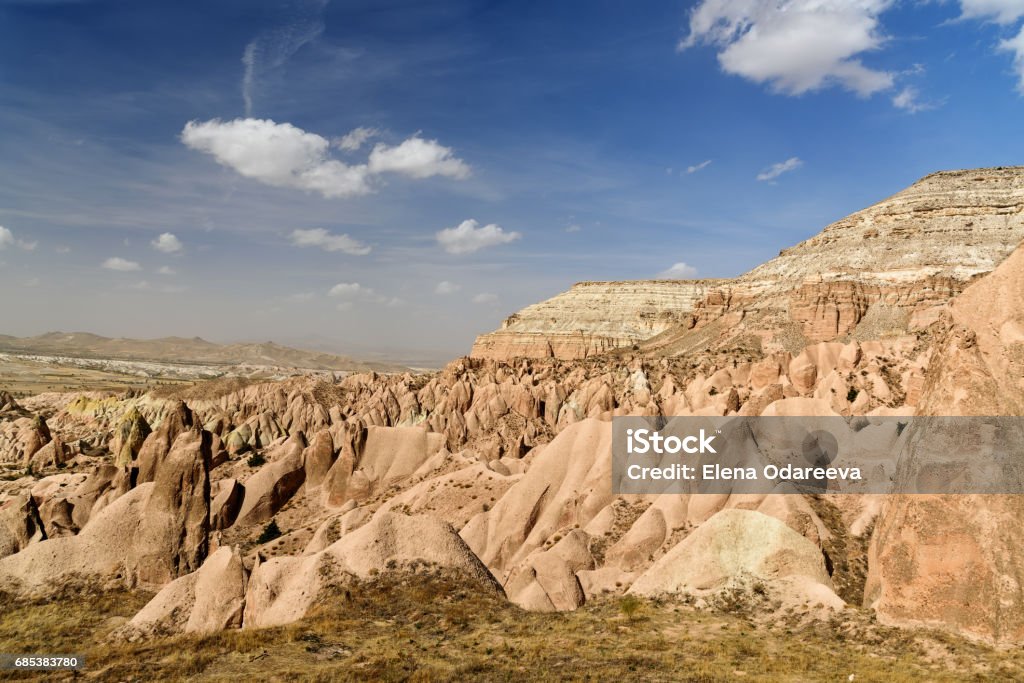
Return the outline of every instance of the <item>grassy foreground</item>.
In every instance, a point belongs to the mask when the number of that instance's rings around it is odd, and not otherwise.
[[[855,609],[828,622],[800,625],[797,617],[755,622],[758,605],[734,601],[727,612],[703,612],[678,604],[618,597],[598,600],[572,613],[546,614],[525,612],[490,594],[468,588],[463,580],[443,576],[386,575],[345,589],[299,623],[274,629],[231,631],[201,637],[184,636],[131,644],[112,641],[106,636],[145,603],[147,596],[129,593],[79,594],[44,603],[20,604],[5,601],[0,621],[0,653],[83,654],[88,665],[74,680],[135,681],[170,680],[390,681],[661,680],[701,682],[724,681],[903,681],[1024,680],[1024,653],[997,650],[936,632],[898,630],[877,625],[865,613]],[[0,673],[0,680],[72,680],[72,673]]]

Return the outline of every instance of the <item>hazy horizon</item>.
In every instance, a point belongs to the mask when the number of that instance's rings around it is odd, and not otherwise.
[[[441,359],[467,354],[475,336],[494,329],[512,312],[565,290],[575,281],[736,276],[839,219],[937,170],[1018,164],[1024,161],[1024,7],[1013,1],[905,4],[844,0],[824,8],[800,2],[732,4],[717,0],[524,8],[520,4],[454,2],[428,6],[331,1],[140,4],[109,0],[0,1],[0,84],[6,96],[0,107],[0,314],[2,335],[31,336],[55,330],[134,338],[199,336],[217,342],[270,340],[290,346],[328,345],[354,356],[397,350]]]

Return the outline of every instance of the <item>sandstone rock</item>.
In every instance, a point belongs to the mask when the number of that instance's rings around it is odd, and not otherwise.
[[[198,570],[180,577],[163,587],[115,636],[129,640],[186,633],[211,633],[227,629],[241,627],[248,573],[244,567],[239,549],[225,546],[210,555]]]
[[[211,486],[210,523],[211,530],[223,530],[233,525],[241,508],[245,492],[244,488],[236,479],[221,479]]]
[[[333,438],[329,430],[325,429],[317,432],[303,456],[305,465],[305,481],[308,488],[318,487],[324,480],[331,467],[334,463],[335,453]]]
[[[613,500],[609,483],[611,476],[611,423],[588,419],[564,430],[538,454],[524,476],[507,491],[490,510],[473,518],[460,534],[486,565],[500,574],[516,564],[542,545],[560,529],[578,524],[585,526]]]
[[[244,482],[245,493],[235,524],[248,525],[267,522],[289,501],[302,485],[305,479],[305,470],[303,458],[305,443],[299,432],[282,447],[283,454],[273,461],[261,467],[259,471]]]
[[[704,296],[715,281],[709,280],[677,280],[672,281],[604,282],[584,282],[576,284],[568,291],[549,300],[526,308],[506,319],[500,330],[477,338],[472,351],[472,357],[503,359],[518,357],[579,359],[636,343],[687,321],[695,303]]]
[[[996,643],[1024,643],[1024,573],[1019,560],[1024,554],[1017,527],[1024,510],[1016,495],[909,495],[889,498],[881,510],[872,544],[865,600],[885,622],[941,625]],[[934,415],[1020,415],[1024,402],[1024,364],[1019,353],[1024,337],[1016,332],[1024,313],[1024,251],[1018,249],[996,271],[973,284],[954,302],[945,331],[925,375],[927,379],[920,402],[922,413]],[[1001,434],[1001,428],[967,437],[962,432],[970,426],[922,420],[909,428],[924,430],[901,455],[903,483],[912,483],[916,474],[917,450],[934,460],[932,453],[947,453],[945,466],[971,470],[970,448],[936,445],[944,441],[976,447],[988,438],[998,438],[1000,443],[1020,444],[1023,434]]]
[[[821,552],[815,545],[775,518],[753,511],[732,509],[719,512],[705,522],[637,578],[628,591],[632,594],[654,596],[667,593],[700,596],[717,593],[724,589],[760,581],[789,603],[822,603],[829,607],[842,609],[844,602],[834,594]]]
[[[184,402],[179,401],[169,410],[158,427],[145,439],[138,453],[137,462],[138,471],[136,482],[141,483],[153,481],[161,464],[168,454],[173,444],[179,435],[193,427],[193,417],[192,412]]]
[[[145,512],[134,538],[132,553],[127,564],[127,570],[133,581],[138,585],[159,587],[174,579],[198,569],[206,558],[210,525],[210,496],[209,469],[212,435],[208,432],[192,429],[178,435],[170,451],[157,470],[153,488],[144,508]]]
[[[34,502],[31,496],[27,494],[23,494],[0,502],[0,558],[16,553],[32,544],[46,539],[45,531]]]
[[[367,578],[378,572],[419,567],[432,567],[460,573],[478,589],[502,593],[501,588],[483,565],[449,525],[429,517],[384,514],[362,527],[345,535],[323,551],[309,556],[272,558],[255,567],[248,585],[243,623],[246,629],[284,624],[301,618],[316,601],[353,578]]]
[[[589,550],[589,537],[584,531],[572,530],[548,550],[539,550],[530,555],[511,575],[504,586],[509,599],[524,608],[536,611],[563,611],[576,609],[584,604],[586,596],[577,572],[595,569],[596,563]]]
[[[143,444],[152,431],[149,424],[134,405],[123,417],[115,432],[114,439],[111,445],[111,450],[114,455],[114,464],[123,467],[129,467],[135,461],[138,456]]]
[[[1020,167],[946,171],[929,175],[903,191],[824,228],[818,235],[783,251],[776,258],[733,280],[605,282],[580,282],[569,291],[515,313],[504,321],[500,330],[478,337],[471,354],[475,358],[510,359],[515,357],[579,359],[634,345],[647,349],[669,348],[676,352],[715,344],[714,335],[721,332],[725,344],[746,332],[764,332],[766,311],[777,312],[776,320],[798,325],[806,339],[826,341],[861,332],[862,325],[871,327],[873,310],[892,334],[920,327],[929,315],[964,289],[974,275],[989,272],[1024,238],[1024,199]]]

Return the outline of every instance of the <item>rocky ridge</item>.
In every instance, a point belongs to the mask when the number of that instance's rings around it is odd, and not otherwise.
[[[845,340],[855,336],[877,337],[879,333],[900,334],[922,329],[933,321],[942,305],[980,275],[992,271],[1024,238],[1024,166],[933,173],[893,196],[830,225],[814,237],[780,252],[779,256],[735,279],[722,281],[675,281],[675,287],[689,294],[665,299],[673,284],[662,281],[580,284],[560,295],[511,315],[498,331],[479,336],[470,355],[485,358],[543,357],[580,358],[598,352],[640,344],[645,352],[672,355],[722,347],[748,336],[763,344],[794,347],[809,341]]]

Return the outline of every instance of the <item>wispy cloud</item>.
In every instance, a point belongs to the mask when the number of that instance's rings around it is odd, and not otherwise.
[[[38,241],[27,241],[16,238],[10,230],[0,225],[0,251],[9,246],[16,246],[27,251],[34,251],[38,245]]]
[[[498,302],[498,298],[496,294],[484,292],[482,292],[475,295],[472,299],[472,303],[477,304],[493,304]]]
[[[1000,51],[1011,52],[1013,56],[1014,70],[1018,78],[1017,90],[1024,96],[1024,25],[1022,25],[1019,33],[1013,38],[1002,40],[999,44]]]
[[[376,128],[362,127],[357,127],[345,135],[334,140],[333,143],[339,149],[351,152],[359,150],[367,141],[379,134],[379,132]]]
[[[318,228],[316,229],[297,229],[292,232],[290,237],[293,245],[300,247],[317,247],[329,252],[339,251],[352,255],[365,255],[370,253],[371,247],[362,243],[346,234],[331,234],[326,229]]]
[[[283,67],[294,54],[305,45],[319,37],[324,30],[323,11],[329,0],[299,0],[292,5],[295,11],[284,25],[262,33],[247,44],[243,52],[242,60],[244,70],[241,87],[245,108],[246,116],[251,116],[255,99],[260,83],[260,79],[268,73]]]
[[[756,179],[759,181],[771,181],[786,173],[793,171],[802,166],[804,162],[797,157],[792,157],[784,161],[776,163],[772,165],[757,175]]]
[[[686,172],[688,174],[692,174],[701,171],[712,163],[712,159],[708,159],[698,164],[689,166],[687,167]]]
[[[901,89],[892,99],[892,106],[912,114],[933,109],[938,105],[930,102],[924,102],[920,100],[920,93],[915,87],[908,86]]]
[[[449,281],[441,281],[436,286],[434,292],[439,295],[449,295],[457,292],[461,289],[461,285],[456,284]]]
[[[332,297],[347,298],[351,298],[361,294],[370,293],[373,291],[356,282],[351,283],[340,283],[335,285],[328,291],[328,295]]]
[[[677,262],[665,270],[658,273],[656,277],[660,279],[690,279],[695,277],[697,273],[696,268],[684,262]]]
[[[141,267],[139,263],[119,257],[112,257],[105,260],[102,264],[102,268],[114,271],[127,272],[140,271]]]

